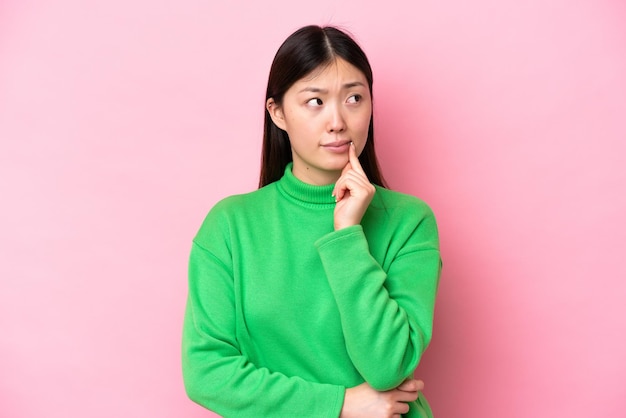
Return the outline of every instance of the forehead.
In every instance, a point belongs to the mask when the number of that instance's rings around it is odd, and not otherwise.
[[[355,82],[360,82],[366,86],[367,86],[367,80],[363,72],[356,67],[345,60],[339,57],[334,60],[326,64],[320,66],[296,82],[293,86],[318,85],[326,85],[341,84]]]

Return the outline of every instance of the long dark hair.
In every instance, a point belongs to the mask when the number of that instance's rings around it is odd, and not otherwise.
[[[360,70],[365,75],[373,101],[373,79],[371,67],[365,53],[349,35],[334,27],[323,27],[312,25],[301,28],[288,37],[278,50],[271,66],[266,93],[266,102],[270,97],[280,107],[285,93],[293,84],[319,67],[331,63],[336,57],[340,57]],[[259,186],[260,188],[281,178],[288,163],[292,161],[291,147],[287,133],[275,125],[266,109],[265,114],[262,156]],[[370,121],[367,140],[359,160],[370,182],[385,187],[385,183],[375,157],[373,112]]]

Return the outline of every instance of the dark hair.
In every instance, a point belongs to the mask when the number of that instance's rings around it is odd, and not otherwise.
[[[371,67],[365,53],[351,37],[335,27],[323,27],[311,25],[301,28],[288,37],[278,50],[271,66],[266,93],[266,101],[271,97],[279,107],[287,90],[296,82],[321,66],[329,64],[339,57],[356,67],[365,75],[373,101],[373,79]],[[262,157],[259,186],[260,188],[281,178],[288,163],[292,161],[291,147],[287,133],[274,124],[267,109],[265,113]],[[361,164],[370,181],[385,188],[385,183],[378,165],[374,145],[374,128],[372,111],[366,144],[359,158]]]

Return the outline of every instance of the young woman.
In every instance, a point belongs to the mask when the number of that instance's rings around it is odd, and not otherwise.
[[[423,383],[412,378],[414,371],[431,338],[433,311],[441,264],[436,223],[431,210],[419,199],[385,189],[374,151],[372,72],[364,52],[350,37],[336,28],[309,26],[294,32],[280,47],[273,62],[268,80],[260,187],[257,191],[224,199],[210,211],[192,243],[189,271],[189,291],[183,337],[183,372],[187,392],[192,400],[225,417],[432,417],[421,391]]]

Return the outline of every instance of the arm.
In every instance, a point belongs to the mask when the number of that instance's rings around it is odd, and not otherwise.
[[[353,362],[365,380],[378,390],[385,390],[395,387],[412,374],[431,338],[434,304],[440,268],[439,250],[424,247],[419,227],[393,261],[386,273],[371,255],[362,227],[358,225],[340,230],[323,237],[317,244],[327,276],[339,309],[347,348]],[[423,223],[435,222],[425,219]]]
[[[209,222],[202,233],[208,233],[211,238],[202,242],[210,242],[211,251],[194,242],[191,252],[189,267],[189,292],[183,330],[182,358],[183,374],[186,389],[190,398],[201,405],[226,417],[254,417],[315,416],[336,418],[341,410],[344,394],[344,387],[308,382],[297,377],[289,377],[252,364],[241,351],[236,335],[235,291],[227,240],[219,230],[220,223]]]
[[[404,242],[392,255],[393,259],[384,270],[370,254],[368,243],[360,223],[365,209],[372,199],[369,183],[361,168],[353,148],[350,148],[350,161],[334,188],[339,199],[335,212],[335,223],[336,231],[321,238],[316,244],[339,310],[348,352],[354,364],[366,381],[376,390],[386,390],[397,386],[406,378],[412,375],[432,335],[432,322],[435,298],[441,266],[436,223],[431,211],[424,205],[416,206],[407,219],[404,235],[396,237]]]

